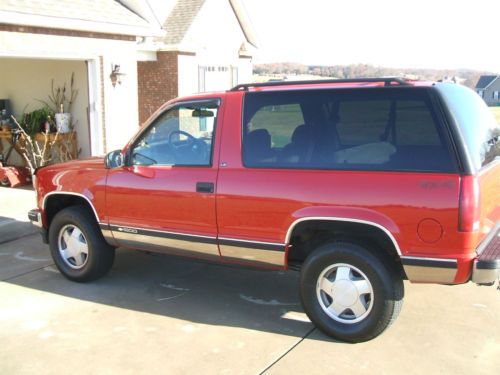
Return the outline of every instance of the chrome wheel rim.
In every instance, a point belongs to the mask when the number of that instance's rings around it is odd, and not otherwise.
[[[66,265],[73,269],[80,269],[84,267],[88,260],[88,246],[87,241],[83,233],[77,226],[70,224],[63,226],[59,232],[58,241],[58,250],[62,259]]]
[[[374,295],[372,286],[368,278],[362,271],[352,265],[341,263],[331,265],[324,270],[318,278],[316,286],[316,293],[318,301],[323,311],[330,317],[336,321],[346,324],[352,324],[357,323],[363,320],[370,314],[374,301]]]

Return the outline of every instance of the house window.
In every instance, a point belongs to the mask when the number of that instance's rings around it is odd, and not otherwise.
[[[494,91],[493,94],[493,99],[495,100],[499,100],[499,91]]]
[[[478,95],[482,98],[483,98],[483,92],[484,94],[483,90],[477,90]]]

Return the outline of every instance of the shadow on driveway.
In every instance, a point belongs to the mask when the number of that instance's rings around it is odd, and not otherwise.
[[[239,327],[247,329],[280,334],[302,338],[314,328],[302,310],[298,294],[298,281],[299,273],[295,272],[265,271],[187,260],[183,258],[119,249],[116,254],[115,263],[110,273],[98,281],[84,284],[72,282],[64,278],[53,264],[18,277],[12,277],[6,282],[24,287],[81,300],[203,324],[218,326]],[[39,252],[44,258],[49,257],[47,245]]]
[[[37,232],[37,230],[30,222],[26,221],[21,221],[15,218],[0,215],[0,245],[5,243],[19,239],[23,237]],[[27,221],[27,214],[26,219]]]

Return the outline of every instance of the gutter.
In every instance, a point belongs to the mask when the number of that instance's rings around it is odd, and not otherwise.
[[[133,36],[146,36],[163,37],[165,33],[162,29],[155,28],[145,23],[145,26],[135,25],[130,25],[115,23],[107,23],[78,19],[60,17],[36,15],[14,12],[0,11],[0,18],[3,24],[60,29],[80,31],[92,33],[92,32]]]

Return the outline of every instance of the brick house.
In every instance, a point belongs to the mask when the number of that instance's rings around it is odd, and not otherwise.
[[[224,89],[251,78],[251,58],[257,43],[239,0],[12,0],[0,3],[0,99],[9,99],[11,112],[19,118],[24,111],[33,110],[40,106],[39,100],[48,100],[52,79],[57,86],[68,82],[73,72],[75,77],[75,85],[79,92],[72,111],[81,157],[99,155],[124,146],[140,124],[164,102],[176,96],[217,89]]]
[[[500,105],[500,76],[494,75],[485,75],[481,76],[476,85],[475,89],[479,96],[481,96],[486,103],[490,106]]]
[[[175,97],[192,93],[227,89],[237,84],[251,79],[252,71],[251,59],[256,46],[254,33],[239,1],[235,0],[178,0],[168,2],[169,9],[161,13],[159,9],[153,8],[155,18],[165,32],[165,36],[160,38],[148,38],[138,47],[142,54],[142,61],[138,61],[139,107],[139,117],[141,124],[164,102]],[[136,8],[137,12],[147,19],[149,14]],[[132,4],[127,5],[132,8]]]

